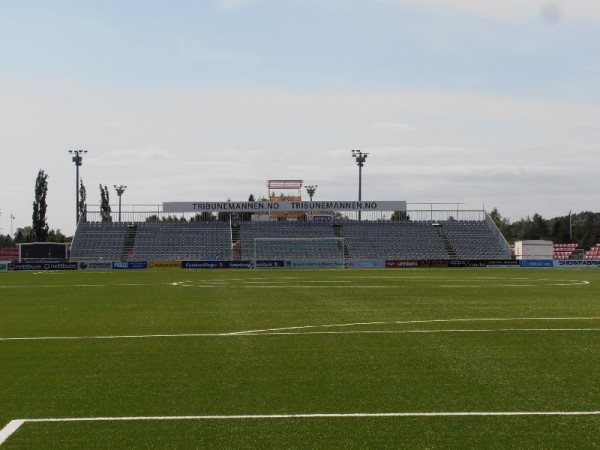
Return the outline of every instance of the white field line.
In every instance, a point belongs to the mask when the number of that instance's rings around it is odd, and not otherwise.
[[[283,287],[297,289],[318,289],[322,288],[355,289],[396,289],[398,285],[360,285],[348,284],[358,279],[375,280],[393,280],[401,282],[409,280],[441,281],[448,281],[453,283],[440,285],[441,288],[465,288],[526,287],[549,286],[576,286],[589,285],[590,281],[567,279],[540,279],[533,283],[530,278],[520,277],[510,278],[506,281],[529,281],[529,283],[495,284],[471,284],[485,280],[500,280],[500,277],[479,277],[472,279],[459,279],[448,277],[431,277],[409,276],[398,277],[386,276],[363,276],[361,277],[343,278],[339,280],[316,281],[312,280],[303,280],[298,277],[285,277],[277,279],[263,278],[235,279],[239,284],[231,284],[232,280],[226,279],[170,282],[161,284],[183,287],[210,288],[232,287],[237,288],[274,288]],[[0,289],[49,288],[76,288],[123,286],[147,286],[152,284],[140,283],[116,283],[114,284],[85,284],[63,285],[0,285]],[[288,280],[294,280],[296,284],[290,285]],[[469,284],[454,284],[460,282]]]
[[[450,329],[434,330],[430,329],[412,330],[355,330],[333,331],[299,331],[320,328],[346,328],[356,326],[410,324],[446,323],[480,322],[537,321],[585,321],[600,320],[600,317],[574,317],[568,318],[541,317],[537,318],[476,318],[419,320],[383,322],[359,322],[343,324],[313,325],[251,330],[235,332],[211,333],[150,334],[144,335],[66,336],[4,337],[0,337],[0,341],[25,341],[48,340],[102,340],[160,338],[211,337],[221,337],[308,334],[400,334],[419,333],[423,334],[446,333],[473,333],[478,332],[482,333],[501,332],[558,332],[581,331],[600,331],[600,328],[511,328],[489,329]]]
[[[243,336],[284,335],[339,335],[362,334],[433,334],[456,333],[495,333],[518,332],[579,332],[600,331],[600,328],[504,328],[500,329],[457,329],[435,330],[356,330],[334,331],[285,332],[274,332],[255,334],[248,334]]]
[[[399,324],[397,325],[419,324],[442,323],[489,322],[524,321],[552,321],[581,320],[600,320],[597,315],[592,317],[537,317],[515,318],[464,318],[442,319],[418,320],[396,321],[390,321],[360,322],[341,324],[311,325],[277,328],[259,329],[229,333],[231,335],[252,333],[251,334],[274,332],[275,331],[284,331],[308,329],[321,328],[347,327],[362,326]]]
[[[13,420],[8,423],[5,427],[0,430],[0,446],[4,442],[15,432],[21,427],[21,426],[26,421],[22,420],[17,419],[19,420]]]
[[[370,413],[332,413],[266,414],[224,415],[197,415],[175,416],[142,416],[120,417],[95,417],[61,418],[16,419],[9,422],[0,432],[0,446],[25,423],[54,423],[77,422],[88,422],[143,421],[166,421],[199,420],[268,420],[301,419],[344,418],[394,418],[419,417],[423,418],[434,417],[502,417],[529,416],[595,416],[600,415],[600,411],[456,411],[452,412],[404,412]]]

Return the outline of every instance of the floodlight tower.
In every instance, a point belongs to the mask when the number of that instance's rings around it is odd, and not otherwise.
[[[356,149],[352,149],[352,156],[355,160],[359,168],[359,174],[358,197],[359,203],[362,199],[362,168],[364,165],[366,160],[369,153],[361,152],[363,151]],[[358,220],[361,221],[361,212],[359,209],[358,216]]]
[[[16,217],[12,214],[10,215],[11,225],[11,238],[13,238],[13,221],[15,218]]]
[[[305,186],[307,193],[309,196],[311,203],[314,195],[318,186],[319,185],[308,185],[310,186]]]
[[[87,150],[69,150],[69,153],[73,155],[72,160],[75,164],[76,168],[76,226],[79,221],[79,168],[82,164],[83,154],[87,153]]]
[[[118,218],[120,224],[121,221],[121,198],[127,187],[128,186],[122,185],[118,185],[120,186],[114,185],[114,187],[116,191],[119,198],[119,213]]]

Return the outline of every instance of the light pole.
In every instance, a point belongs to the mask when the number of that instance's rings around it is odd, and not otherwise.
[[[359,176],[358,197],[358,201],[361,202],[362,198],[362,167],[363,167],[369,153],[365,153],[358,149],[354,149],[350,152],[352,152],[352,156],[355,160],[359,168]],[[361,212],[359,208],[358,216],[358,220],[361,221]]]
[[[87,153],[87,150],[69,150],[69,153],[73,155],[72,160],[75,164],[76,168],[76,226],[79,221],[79,168],[82,164],[83,154]]]
[[[319,185],[308,185],[310,186],[305,186],[307,192],[309,196],[311,203],[314,195],[318,186]]]
[[[13,238],[13,221],[15,218],[13,214],[10,215],[11,225],[11,238]]]
[[[128,186],[122,185],[118,185],[120,186],[114,185],[114,187],[116,191],[119,198],[119,214],[118,218],[120,224],[121,221],[121,198],[127,187]]]

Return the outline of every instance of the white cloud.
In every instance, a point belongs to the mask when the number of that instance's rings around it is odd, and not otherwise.
[[[258,0],[216,0],[216,5],[218,9],[226,9],[224,10],[239,9],[245,7],[254,3]]]
[[[515,0],[492,1],[471,0],[377,0],[384,3],[401,6],[408,6],[421,9],[450,10],[505,21],[514,21],[535,18],[550,23],[555,23],[562,18],[571,19],[600,20],[600,3],[595,0]]]
[[[255,64],[261,61],[256,55],[231,51],[227,51],[212,49],[207,49],[198,43],[192,42],[182,36],[178,36],[176,39],[177,52],[182,57],[191,60],[209,63],[242,64]]]
[[[8,157],[11,169],[2,180],[8,188],[0,190],[3,216],[31,217],[30,200],[38,167],[49,173],[49,224],[72,233],[74,168],[66,149],[88,148],[80,173],[88,189],[88,204],[98,204],[98,185],[127,184],[124,203],[157,205],[165,201],[246,199],[250,193],[265,195],[265,180],[280,178],[303,179],[308,184],[318,184],[317,199],[347,199],[356,197],[357,169],[349,150],[356,147],[371,153],[363,171],[363,199],[466,202],[475,209],[483,203],[498,207],[507,217],[518,217],[536,212],[549,217],[567,209],[594,209],[600,202],[600,183],[593,172],[600,164],[599,104],[503,97],[460,92],[384,90],[331,92],[275,90],[229,91],[102,91],[53,85],[34,90],[3,89],[0,82],[0,102],[18,107],[0,109],[0,119],[4,125],[0,146],[11,151]],[[101,127],[109,116],[112,122],[127,126]],[[81,106],[74,108],[69,98],[78,98]]]
[[[390,131],[399,133],[403,133],[417,131],[417,128],[407,123],[399,122],[381,122],[373,124],[373,128],[379,130]]]

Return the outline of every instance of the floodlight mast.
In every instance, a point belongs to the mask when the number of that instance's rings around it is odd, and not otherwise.
[[[319,185],[308,185],[310,186],[305,186],[307,193],[309,196],[311,203],[314,195],[318,186]]]
[[[358,196],[358,201],[361,202],[362,198],[362,168],[364,165],[366,160],[369,153],[362,152],[361,150],[355,149],[351,149],[352,156],[355,160],[359,168],[359,173]],[[359,208],[358,215],[358,220],[361,221],[361,212]]]
[[[76,213],[76,226],[78,223],[80,218],[79,211],[79,168],[82,164],[83,155],[88,152],[85,150],[69,150],[68,152],[73,155],[72,160],[75,164],[76,170],[76,209],[75,207]]]
[[[10,217],[11,223],[11,238],[13,238],[14,237],[13,232],[13,221],[15,218],[15,216],[11,213]]]
[[[126,185],[118,185],[120,186],[114,185],[114,187],[116,191],[119,198],[119,211],[118,218],[119,224],[121,221],[121,198],[127,187]]]

